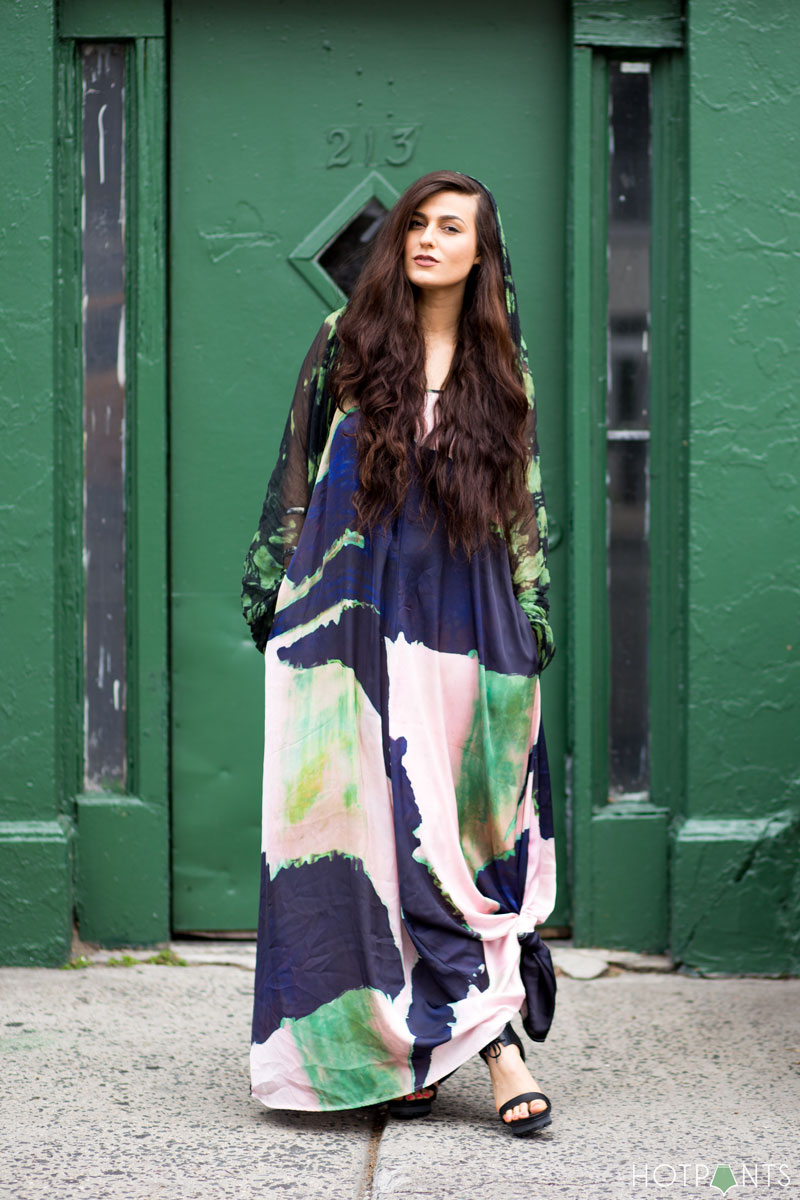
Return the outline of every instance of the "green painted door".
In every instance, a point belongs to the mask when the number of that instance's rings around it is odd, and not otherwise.
[[[568,29],[569,6],[558,0],[463,0],[459,6],[428,0],[380,8],[363,0],[285,2],[173,0],[171,39],[171,401],[171,651],[174,929],[179,930],[252,930],[257,916],[264,661],[249,640],[238,602],[241,561],[254,530],[301,360],[325,313],[334,306],[313,258],[337,225],[372,195],[385,199],[428,170],[452,166],[485,180],[498,196],[518,281],[520,308],[539,398],[540,439],[548,510],[554,527],[552,608],[559,653],[543,677],[543,709],[552,769],[561,887],[552,925],[568,920],[565,843],[565,555],[559,540],[566,510],[564,467],[565,325],[564,292]]]

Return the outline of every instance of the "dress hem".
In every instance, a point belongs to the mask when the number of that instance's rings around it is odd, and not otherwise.
[[[388,1095],[366,1100],[357,1105],[350,1104],[300,1107],[286,1104],[274,1105],[260,1095],[251,1087],[251,1097],[270,1111],[281,1112],[357,1112],[367,1108],[373,1108],[399,1098],[402,1093],[394,1092]],[[427,1079],[416,1088],[430,1087],[436,1084],[440,1084],[464,1066],[479,1053],[479,1049],[495,1040],[508,1022],[520,1013],[516,1012],[510,1017],[505,1017],[494,1033],[487,1038],[478,1049],[473,1049],[457,1066],[452,1068],[436,1079]],[[416,1089],[412,1086],[407,1094]]]

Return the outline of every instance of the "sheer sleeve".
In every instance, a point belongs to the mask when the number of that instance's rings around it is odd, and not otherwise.
[[[510,531],[508,547],[514,593],[529,620],[536,639],[539,656],[539,670],[543,671],[553,658],[556,648],[548,619],[549,603],[547,596],[550,580],[547,564],[547,518],[541,476],[537,435],[536,414],[532,382],[526,363],[523,368],[524,381],[529,398],[526,440],[529,449],[528,480],[529,505],[525,511],[518,515]]]
[[[245,558],[242,585],[242,610],[258,649],[263,653],[273,622],[278,591],[300,536],[331,419],[333,406],[327,384],[334,343],[336,312],[323,323],[302,365],[280,447],[277,462],[270,478],[258,527]]]

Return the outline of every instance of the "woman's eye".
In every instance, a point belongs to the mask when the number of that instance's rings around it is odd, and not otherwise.
[[[410,224],[410,228],[418,228],[423,226],[423,222],[418,219],[412,219]]]

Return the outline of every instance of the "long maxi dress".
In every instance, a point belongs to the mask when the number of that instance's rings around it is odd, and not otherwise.
[[[292,553],[279,585],[265,653],[266,710],[263,785],[262,871],[251,1056],[251,1093],[269,1107],[308,1110],[348,1109],[392,1098],[444,1077],[474,1055],[522,1009],[528,1034],[542,1041],[552,1018],[555,984],[546,948],[534,929],[553,909],[556,881],[550,786],[540,707],[539,671],[553,644],[542,642],[519,600],[526,567],[512,571],[509,546],[498,531],[472,561],[449,548],[443,523],[421,515],[419,487],[413,481],[402,514],[388,527],[363,535],[355,529],[353,499],[358,480],[355,434],[359,410],[335,411],[305,505],[285,506],[284,522],[294,530]],[[324,326],[304,366],[284,442],[283,459],[303,454],[308,381],[316,381],[328,329]],[[538,551],[519,558],[536,561],[540,583],[546,568]],[[283,488],[292,463],[283,461]]]

